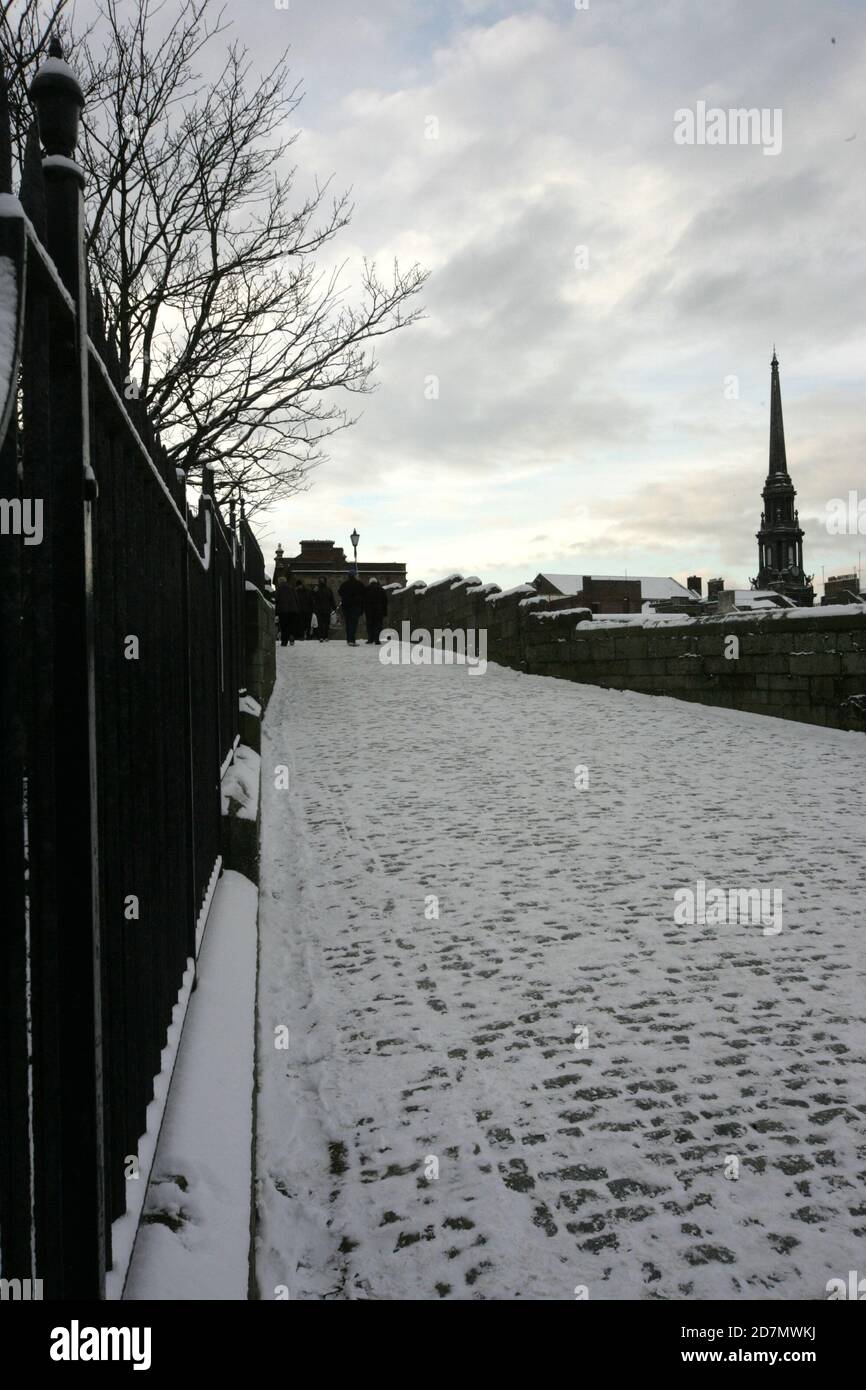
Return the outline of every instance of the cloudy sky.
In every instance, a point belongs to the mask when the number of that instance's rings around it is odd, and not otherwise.
[[[338,439],[308,492],[275,509],[260,525],[268,556],[278,540],[291,555],[303,536],[346,540],[354,525],[362,535],[359,559],[405,559],[411,577],[430,579],[454,571],[515,584],[540,571],[719,575],[739,587],[756,571],[756,540],[768,446],[770,359],[774,342],[780,359],[789,465],[798,492],[807,566],[818,577],[855,566],[866,536],[830,537],[824,522],[826,501],[864,486],[866,330],[864,267],[866,9],[861,0],[724,0],[591,0],[581,9],[571,0],[288,0],[246,0],[227,11],[263,66],[285,42],[306,92],[295,153],[302,170],[352,188],[357,212],[333,255],[353,269],[365,254],[383,263],[419,260],[430,269],[425,322],[381,346],[378,392],[364,402],[361,423]],[[781,152],[765,155],[762,145],[684,145],[674,142],[675,111],[716,106],[781,111]]]

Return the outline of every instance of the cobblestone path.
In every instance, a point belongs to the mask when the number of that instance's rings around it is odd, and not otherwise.
[[[866,743],[861,736],[488,668],[482,677],[459,667],[383,667],[372,649],[335,643],[278,650],[279,680],[266,720],[262,768],[264,829],[259,996],[258,1274],[262,1298],[573,1299],[584,1288],[590,1298],[824,1299],[826,1280],[866,1268],[866,979],[863,802]],[[782,890],[782,930],[767,934],[758,923],[678,924],[674,894],[701,881],[712,887]]]

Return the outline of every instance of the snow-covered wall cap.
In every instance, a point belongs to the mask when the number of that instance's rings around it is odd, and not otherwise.
[[[22,206],[18,198],[9,193],[0,193],[0,216],[9,217],[24,218],[25,216]]]
[[[430,590],[446,586],[453,586],[455,582],[460,582],[463,578],[462,574],[454,573],[432,583],[426,586]]]
[[[532,584],[522,584],[511,589],[500,592],[494,595],[489,595],[488,602],[497,602],[501,599],[520,594],[531,595],[535,595],[537,592]]]
[[[484,584],[479,582],[476,586],[467,589],[467,593],[471,593],[474,595],[489,595],[501,593],[500,586],[492,582]]]
[[[573,618],[577,616],[587,620],[591,620],[591,610],[583,606],[556,610],[551,609],[539,612],[531,613],[530,617],[538,621],[553,621],[565,617]],[[591,622],[591,627],[597,627],[597,622]]]
[[[642,613],[638,614],[605,614],[595,615],[591,621],[577,623],[578,628],[586,628],[594,630],[620,630],[634,628],[666,628],[674,626],[693,624],[700,620],[685,614],[663,614]]]
[[[452,589],[477,585],[480,585],[482,581],[476,576],[470,576],[461,579],[451,585]]]
[[[404,587],[396,586],[388,586],[395,595],[405,595],[409,594],[413,595],[427,588],[426,581],[416,580]]]
[[[538,594],[534,594],[519,601],[519,608],[531,608],[535,606],[545,606],[549,604],[550,600],[550,596]]]
[[[813,608],[798,608],[777,610],[775,616],[780,616],[787,620],[794,620],[812,617],[846,617],[866,614],[866,606],[861,602],[837,605],[820,605]]]

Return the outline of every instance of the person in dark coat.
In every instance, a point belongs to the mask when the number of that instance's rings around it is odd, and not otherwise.
[[[388,595],[375,578],[371,578],[365,590],[364,603],[368,644],[378,644],[381,632],[387,612],[388,602]]]
[[[356,636],[358,623],[364,611],[364,606],[366,591],[366,587],[355,575],[349,575],[339,587],[342,609],[346,622],[346,639],[348,645],[357,646]]]
[[[310,640],[312,635],[311,627],[313,614],[313,596],[302,580],[297,580],[297,586],[299,605],[299,615],[300,619],[299,628],[299,640]]]
[[[294,645],[295,637],[300,610],[297,590],[288,580],[285,575],[280,575],[277,582],[275,609],[280,626],[281,646]]]
[[[334,596],[324,577],[320,577],[317,584],[312,593],[313,612],[315,613],[317,625],[316,632],[317,639],[321,642],[328,641],[331,617],[336,608]]]

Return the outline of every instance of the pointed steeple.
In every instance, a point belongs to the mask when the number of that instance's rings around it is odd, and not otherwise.
[[[788,472],[783,424],[778,360],[774,346],[772,359],[769,469],[762,495],[764,505],[758,539],[758,576],[751,581],[754,588],[774,591],[792,599],[796,605],[811,607],[815,599],[810,577],[803,570],[803,533],[795,504],[796,490]]]
[[[778,361],[774,344],[771,366],[771,397],[770,430],[769,474],[787,474],[787,466]]]

